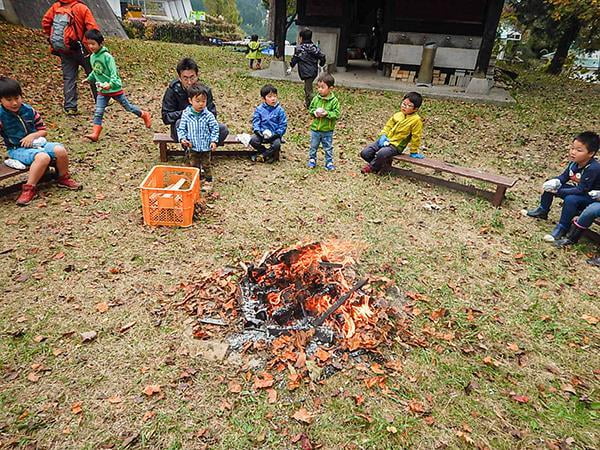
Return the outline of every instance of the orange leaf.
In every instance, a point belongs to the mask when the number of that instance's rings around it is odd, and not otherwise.
[[[487,356],[483,358],[484,365],[485,364],[491,367],[495,367],[496,368],[500,366],[500,363],[489,356]]]
[[[524,258],[525,256],[525,254],[523,253],[519,253],[514,255],[514,259],[519,260]]]
[[[384,375],[386,372],[383,370],[381,365],[377,363],[373,363],[370,367],[373,372],[374,373],[378,375]]]
[[[117,404],[122,402],[122,398],[120,397],[115,395],[107,398],[107,401],[112,404]]]
[[[420,402],[416,400],[413,399],[408,402],[408,407],[410,411],[416,414],[421,414],[425,412],[425,408],[423,404]]]
[[[293,414],[292,418],[300,422],[307,423],[305,424],[310,424],[312,420],[312,415],[305,409],[307,408],[302,407],[297,411]]]
[[[600,318],[586,314],[583,315],[580,317],[587,322],[592,325],[594,325],[598,324]]]
[[[528,403],[530,400],[528,396],[522,395],[518,395],[514,394],[510,396],[513,400],[519,403]]]
[[[447,314],[448,310],[444,308],[440,308],[440,309],[432,311],[429,316],[430,320],[435,321],[436,321],[443,317]]]
[[[275,404],[277,401],[277,391],[274,389],[267,389],[267,400],[269,404]]]
[[[154,411],[148,411],[143,415],[142,419],[143,421],[147,421],[154,417],[156,414],[156,412]]]
[[[507,345],[507,349],[511,350],[511,351],[515,352],[519,351],[519,346],[514,343],[510,343]]]
[[[253,387],[255,389],[261,389],[268,388],[272,386],[274,382],[273,376],[267,372],[261,372],[263,373],[257,375],[254,382]]]
[[[161,389],[160,385],[147,385],[144,390],[143,393],[150,397],[156,393],[162,392],[161,391]]]
[[[330,353],[323,349],[319,347],[315,353],[315,356],[322,362],[326,361],[331,357]]]
[[[356,395],[353,397],[355,402],[356,406],[360,406],[363,402],[364,404],[364,396],[360,395]]]
[[[235,381],[230,381],[228,384],[229,391],[233,393],[240,393],[242,390],[242,386],[238,383]]]
[[[82,407],[81,402],[76,402],[71,405],[71,410],[73,414],[81,414],[82,412]]]
[[[106,302],[100,302],[95,305],[96,310],[101,313],[108,311],[109,307],[108,303]]]
[[[27,379],[30,381],[36,383],[40,378],[41,377],[34,372],[30,372],[27,376]]]
[[[65,257],[65,253],[61,251],[54,255],[53,258],[55,260],[59,260],[64,258]]]
[[[382,376],[375,376],[365,380],[366,385],[369,389],[378,384],[381,388],[385,385],[386,377]]]

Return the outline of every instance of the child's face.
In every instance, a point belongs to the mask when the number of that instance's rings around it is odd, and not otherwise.
[[[401,111],[406,115],[412,114],[413,113],[417,110],[412,102],[407,98],[404,98],[401,104]]]
[[[15,113],[19,110],[22,105],[22,98],[19,94],[18,96],[0,97],[0,104],[7,110]]]
[[[327,97],[332,90],[333,90],[333,86],[328,86],[325,82],[319,81],[317,84],[317,90],[319,94],[323,97]]]
[[[581,142],[577,140],[574,140],[571,145],[569,153],[569,156],[572,161],[579,165],[584,165],[593,157],[593,153],[589,152],[586,146]]]
[[[275,106],[278,100],[278,97],[276,93],[271,92],[265,96],[265,102],[270,106]]]
[[[92,53],[96,53],[101,47],[101,45],[96,41],[95,40],[87,39],[86,43],[88,48]]]
[[[198,112],[202,111],[206,106],[206,104],[207,100],[205,95],[198,95],[194,97],[189,99],[189,101],[195,111]]]

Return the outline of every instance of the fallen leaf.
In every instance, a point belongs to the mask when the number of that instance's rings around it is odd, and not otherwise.
[[[377,374],[378,375],[383,375],[386,373],[383,369],[381,365],[377,363],[373,363],[370,367],[373,373]]]
[[[118,396],[112,396],[107,398],[107,401],[112,404],[117,404],[122,402],[122,398]]]
[[[61,251],[62,252],[59,252],[52,257],[52,259],[57,260],[63,259],[65,257],[65,253]]]
[[[416,414],[421,414],[425,412],[425,408],[423,404],[419,401],[413,399],[408,402],[408,409],[412,412]]]
[[[507,346],[507,349],[512,351],[515,352],[519,351],[519,346],[517,344],[513,343],[509,343]]]
[[[277,401],[277,391],[274,389],[267,389],[267,402],[270,404],[275,404]]]
[[[151,396],[162,391],[160,385],[147,385],[144,389],[144,394],[148,395],[146,396]]]
[[[432,311],[429,316],[430,320],[434,321],[434,322],[445,316],[448,312],[448,310],[444,308],[440,308],[440,309]]]
[[[310,424],[312,420],[312,415],[308,412],[306,408],[302,407],[300,409],[293,414],[292,418],[300,422],[307,423],[305,424]]]
[[[592,325],[594,325],[598,324],[600,318],[586,314],[583,315],[580,317],[587,322]]]
[[[528,396],[523,395],[519,395],[512,393],[511,394],[511,398],[515,401],[519,403],[528,403],[530,400]]]
[[[52,354],[56,357],[64,353],[64,350],[60,348],[56,348],[52,350]]]
[[[387,426],[386,429],[389,433],[396,434],[398,431],[396,427],[391,425],[389,426]]]
[[[108,303],[106,302],[100,302],[95,305],[96,310],[101,313],[108,311],[109,307]]]
[[[147,421],[154,417],[156,414],[156,412],[151,410],[145,413],[142,418],[143,421]]]
[[[356,395],[353,397],[356,406],[359,406],[364,403],[364,396],[360,395]]]
[[[327,361],[331,356],[330,353],[323,349],[319,347],[315,353],[316,358],[323,362]]]
[[[242,387],[241,384],[240,384],[235,381],[230,381],[228,384],[229,393],[230,392],[235,393],[239,393],[242,391]]]
[[[71,409],[72,413],[77,415],[82,413],[82,406],[81,402],[76,402],[71,405]]]
[[[561,390],[564,392],[566,392],[573,395],[577,395],[577,393],[573,385],[566,383],[561,386]]]
[[[519,253],[514,255],[514,259],[519,260],[523,259],[525,256],[525,254],[523,253]]]
[[[93,331],[87,331],[89,332],[84,332],[80,333],[81,337],[83,342],[88,342],[94,340],[97,336],[97,332]]]
[[[130,329],[132,327],[136,324],[136,321],[132,321],[124,325],[119,329],[119,333],[123,333]]]
[[[273,376],[269,373],[267,372],[263,372],[259,374],[255,377],[255,378],[253,386],[254,389],[263,389],[268,388],[272,386],[274,382]]]
[[[488,366],[497,368],[500,367],[500,363],[489,356],[487,356],[483,358],[483,360],[484,364],[488,365]]]
[[[30,381],[36,383],[40,378],[41,377],[34,372],[30,372],[27,376],[27,379]]]
[[[46,336],[38,335],[33,338],[33,340],[37,343],[39,343],[47,339],[47,337]]]

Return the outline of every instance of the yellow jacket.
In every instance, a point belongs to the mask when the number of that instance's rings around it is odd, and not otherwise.
[[[401,112],[397,112],[388,120],[380,134],[381,135],[386,135],[391,145],[395,146],[400,152],[409,144],[410,153],[418,153],[421,141],[423,125],[421,118],[416,112],[408,115]]]

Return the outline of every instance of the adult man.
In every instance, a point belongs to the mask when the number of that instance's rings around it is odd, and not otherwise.
[[[198,82],[198,75],[199,69],[197,64],[192,58],[184,58],[177,64],[176,69],[179,77],[171,82],[166,90],[163,98],[161,116],[165,125],[170,125],[171,129],[171,136],[175,141],[179,141],[177,134],[177,128],[183,112],[189,105],[188,95],[186,89]],[[205,86],[207,90],[206,108],[217,118],[217,111],[214,103],[211,89],[207,86]],[[217,145],[222,145],[229,132],[227,127],[224,123],[219,123],[219,136]]]
[[[49,40],[52,53],[60,57],[63,76],[64,109],[67,114],[77,114],[77,75],[79,67],[82,66],[87,76],[92,70],[86,48],[84,44],[84,35],[86,31],[99,28],[89,8],[79,0],[59,0],[52,5],[42,18],[42,27]],[[97,94],[95,84],[90,83],[94,100]]]

